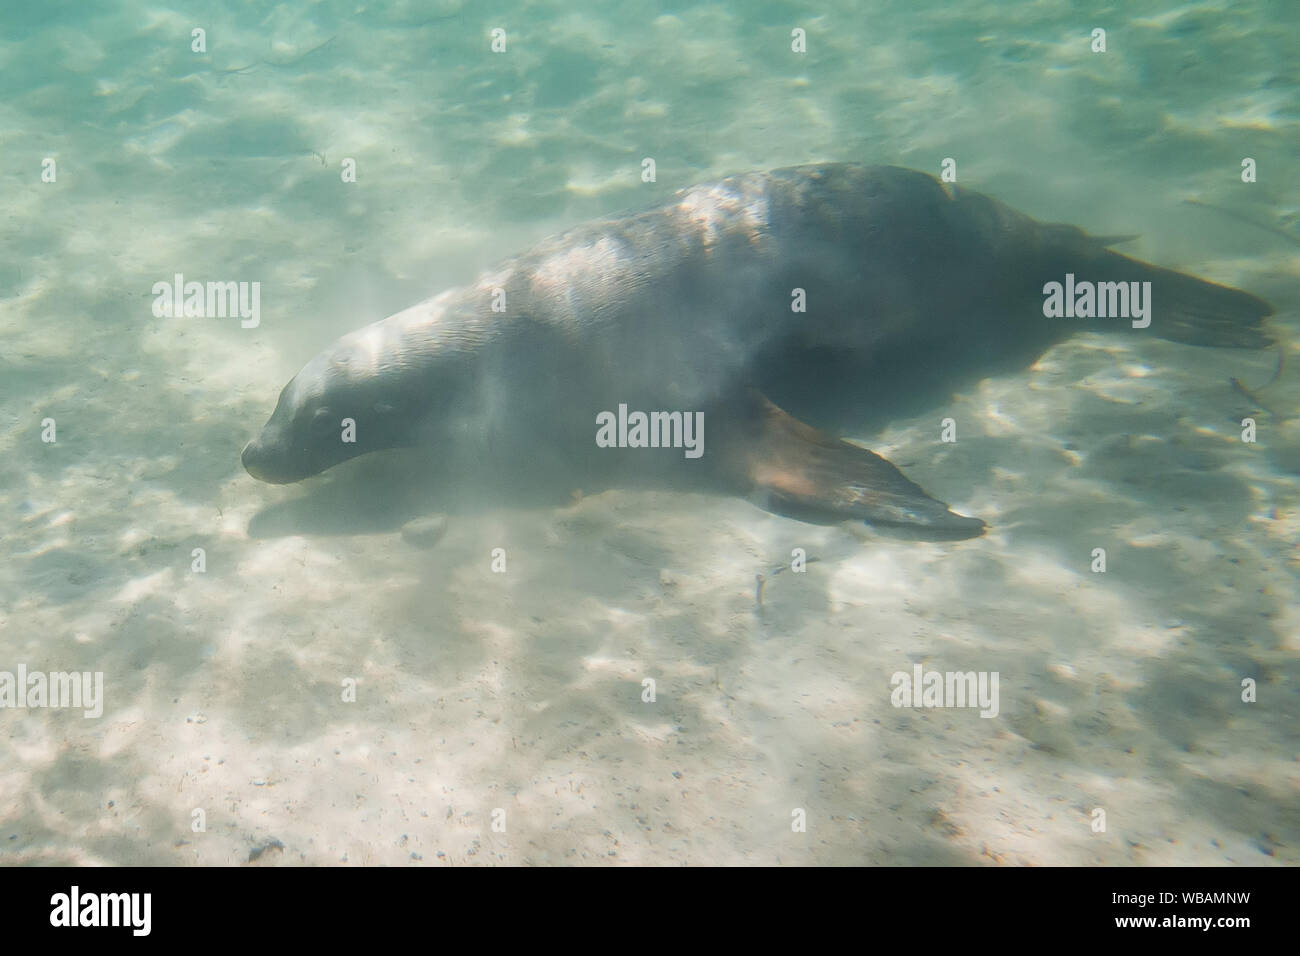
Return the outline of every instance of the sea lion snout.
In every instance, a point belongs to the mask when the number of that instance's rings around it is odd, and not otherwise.
[[[359,455],[412,443],[412,430],[420,424],[425,403],[424,398],[412,399],[403,386],[401,369],[384,369],[363,374],[356,371],[352,347],[344,339],[344,345],[322,353],[308,363],[283,389],[276,406],[260,433],[244,447],[240,458],[246,471],[257,480],[275,484],[287,484],[307,479]]]
[[[246,471],[254,478],[260,481],[275,484],[285,484],[299,479],[280,475],[273,467],[259,438],[251,441],[246,444],[241,454],[241,461]]]
[[[295,422],[289,422],[287,427],[273,416],[258,436],[246,444],[241,454],[241,461],[248,474],[257,480],[272,484],[287,484],[297,482],[317,474],[338,463],[361,453],[354,444],[346,444],[337,439],[317,441],[311,431],[296,427]]]

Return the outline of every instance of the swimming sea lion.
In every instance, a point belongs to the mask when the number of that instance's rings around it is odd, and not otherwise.
[[[774,511],[817,521],[856,519],[917,529],[928,537],[959,538],[981,534],[984,522],[952,513],[884,459],[791,417],[765,397],[788,375],[818,373],[822,361],[861,370],[937,365],[959,357],[992,363],[1012,352],[1033,355],[1081,328],[1134,329],[1141,321],[1047,317],[1048,283],[1065,283],[1072,307],[1074,282],[1133,283],[1134,303],[1144,290],[1150,333],[1203,346],[1260,347],[1271,341],[1261,325],[1272,308],[1249,294],[1125,257],[1074,226],[1040,223],[984,195],[899,167],[824,163],[742,175],[684,190],[656,209],[576,227],[481,275],[475,284],[451,290],[345,336],[309,362],[284,388],[269,422],[243,452],[243,465],[254,478],[275,483],[299,481],[361,454],[405,444],[441,448],[488,434],[519,448],[521,466],[540,449],[552,450],[583,469],[609,451],[597,446],[598,426],[636,446],[625,425],[638,412],[684,412],[684,419],[659,418],[650,433],[670,444],[681,422],[707,424],[698,461],[680,449],[634,448],[625,453],[663,468],[706,469],[712,479]]]

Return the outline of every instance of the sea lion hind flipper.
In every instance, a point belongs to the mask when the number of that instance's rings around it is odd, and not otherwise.
[[[1101,236],[1097,235],[1088,235],[1088,240],[1097,246],[1103,248],[1107,248],[1117,245],[1133,241],[1140,238],[1140,234],[1122,234]]]
[[[954,540],[980,536],[986,528],[982,520],[953,513],[945,504],[929,496],[888,460],[866,449],[830,436],[796,419],[757,393],[751,393],[741,419],[732,419],[734,430],[722,446],[728,472],[748,489],[750,500],[767,511],[821,524],[853,519],[906,531],[908,536],[939,540]]]
[[[1273,344],[1274,339],[1264,322],[1274,311],[1269,303],[1244,291],[1130,258],[1119,253],[1107,251],[1098,256],[1098,273],[1124,280],[1150,282],[1150,332],[1165,339],[1198,346],[1238,348],[1262,348]]]

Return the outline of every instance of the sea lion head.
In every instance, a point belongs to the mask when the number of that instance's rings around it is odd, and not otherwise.
[[[338,346],[315,357],[283,388],[273,413],[257,437],[246,445],[240,458],[247,472],[258,480],[278,484],[295,482],[319,473],[342,462],[373,451],[413,444],[423,407],[403,387],[398,369],[377,365],[345,338]]]

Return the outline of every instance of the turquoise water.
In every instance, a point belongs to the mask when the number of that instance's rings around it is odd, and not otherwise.
[[[1276,864],[1297,862],[1300,424],[1294,336],[1300,237],[1295,181],[1300,105],[1296,4],[967,3],[477,4],[475,3],[45,3],[0,13],[0,327],[0,537],[0,670],[103,672],[104,713],[0,709],[0,862],[233,864],[278,840],[256,863]],[[1205,350],[1153,338],[1077,335],[1028,367],[990,375],[946,400],[847,431],[959,510],[990,522],[985,538],[955,543],[901,541],[855,526],[813,526],[773,516],[737,499],[635,487],[542,502],[492,490],[431,499],[401,454],[285,488],[253,482],[238,460],[292,374],[335,337],[415,303],[573,223],[663,201],[679,188],[735,172],[822,161],[891,163],[937,173],[952,157],[960,181],[1041,219],[1076,223],[1097,234],[1138,234],[1125,253],[1251,291],[1275,307],[1273,351]],[[1000,715],[891,707],[890,675],[914,667],[1001,674]],[[154,286],[175,277],[261,284],[259,321],[154,315]],[[769,575],[797,546],[818,559],[802,574]],[[935,440],[945,416],[962,423],[955,446]],[[1239,441],[1246,415],[1258,418],[1259,442]],[[495,547],[511,556],[505,575],[489,569]],[[1095,547],[1107,548],[1107,573],[1090,571]],[[793,28],[806,30],[806,54],[791,51]],[[439,538],[428,512],[450,513]]]

